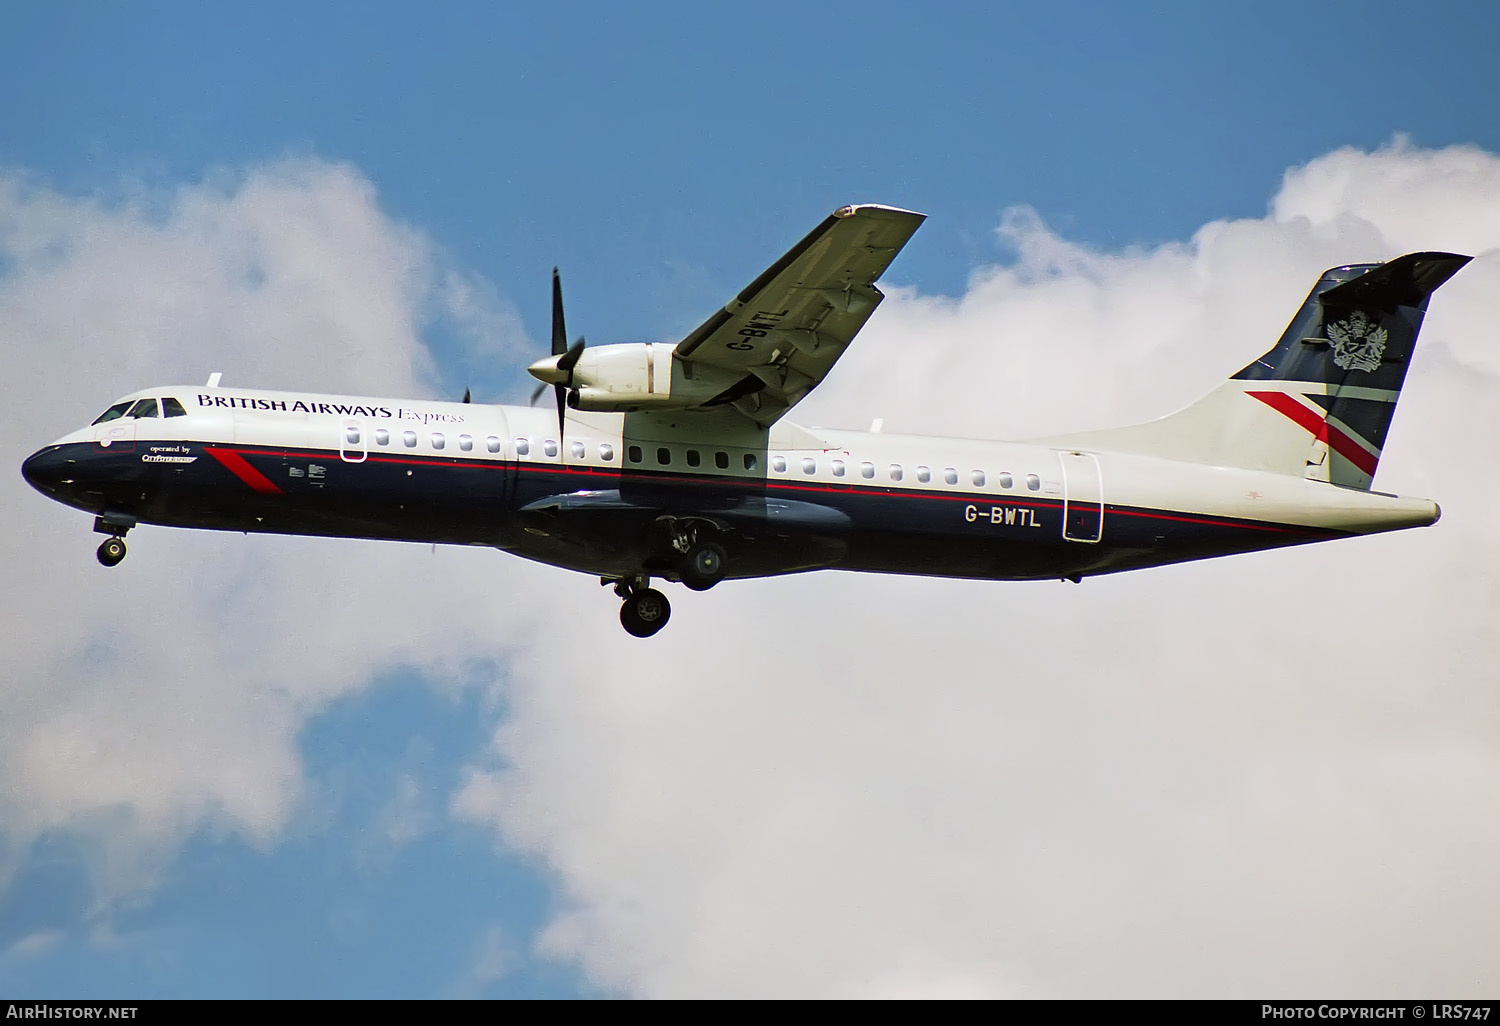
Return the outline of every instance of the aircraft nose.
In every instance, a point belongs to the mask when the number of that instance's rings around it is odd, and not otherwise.
[[[50,447],[38,451],[24,461],[21,470],[26,481],[39,491],[48,494],[54,493],[69,474],[71,469],[69,462],[58,448]]]

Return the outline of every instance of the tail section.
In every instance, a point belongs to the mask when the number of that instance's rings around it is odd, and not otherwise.
[[[1443,253],[1414,253],[1383,264],[1344,266],[1324,273],[1274,348],[1192,406],[1155,422],[1060,440],[1070,445],[1138,453],[1207,464],[1271,471],[1363,489],[1370,487],[1431,294],[1469,261],[1469,257]]]

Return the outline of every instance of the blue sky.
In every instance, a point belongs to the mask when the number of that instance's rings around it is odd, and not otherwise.
[[[942,5],[860,4],[434,4],[5,4],[0,22],[0,172],[75,204],[170,206],[182,186],[234,189],[260,169],[290,160],[351,167],[389,224],[414,231],[436,274],[456,273],[484,294],[486,344],[466,343],[461,312],[418,310],[436,370],[419,384],[451,395],[472,384],[478,401],[525,401],[524,364],[546,345],[549,270],[562,266],[570,331],[595,341],[679,338],[839,204],[889,202],[930,215],[884,280],[931,297],[964,297],[981,269],[1016,261],[1015,240],[995,233],[1006,209],[1031,207],[1058,241],[1107,258],[1190,241],[1206,223],[1263,219],[1287,172],[1344,147],[1371,152],[1404,135],[1420,151],[1463,145],[1500,153],[1500,73],[1493,58],[1500,8],[1465,3],[1370,3]],[[559,690],[617,673],[617,662],[550,672],[548,648],[527,648],[524,597],[546,571],[503,571],[494,576],[522,611],[495,624],[495,649],[476,654],[382,652],[351,679],[292,704],[296,798],[264,821],[220,808],[182,812],[126,885],[104,884],[116,840],[108,807],[6,831],[0,910],[0,994],[33,997],[233,996],[556,997],[628,994],[778,992],[776,984],[672,974],[638,986],[617,954],[581,955],[570,930],[590,930],[596,895],[630,893],[651,871],[617,890],[584,869],[588,847],[554,843],[547,826],[590,814],[516,791],[497,822],[454,795],[538,750],[515,712],[523,671]],[[116,377],[99,392],[54,391],[39,436],[16,443],[20,455],[92,416],[114,395],[153,383]],[[564,580],[545,609],[617,631],[592,582]],[[59,604],[36,629],[67,631],[66,605],[111,584],[71,569],[81,550],[59,556]],[[289,662],[260,664],[270,680],[295,679],[307,623],[272,621]],[[86,535],[85,526],[25,491],[12,473],[6,506]],[[83,649],[38,676],[8,682],[16,693],[91,666]],[[571,761],[539,760],[523,777],[587,774],[592,751]],[[333,575],[301,584],[313,602],[339,602]],[[684,733],[702,729],[691,698],[669,709]],[[1061,993],[1044,976],[1015,969],[1022,991]],[[684,951],[714,931],[685,912]],[[918,965],[944,991],[948,962]],[[650,919],[654,905],[596,903]],[[567,732],[569,718],[543,718],[547,731]],[[0,282],[16,258],[0,249]],[[242,381],[294,389],[298,380]],[[1301,984],[1269,973],[1250,982]],[[923,883],[896,883],[920,899]]]
[[[3,121],[7,160],[67,189],[117,189],[123,174],[169,183],[292,153],[354,163],[376,185],[383,210],[431,235],[457,261],[503,290],[534,335],[545,335],[548,270],[564,267],[573,322],[587,335],[652,338],[692,328],[726,288],[751,278],[831,207],[856,200],[919,208],[931,216],[890,277],[954,295],[975,265],[997,258],[992,232],[1001,208],[1024,202],[1069,238],[1117,247],[1185,238],[1210,219],[1259,215],[1284,170],[1339,146],[1376,147],[1402,131],[1422,146],[1498,145],[1489,39],[1500,15],[1471,4],[1433,4],[1421,18],[1396,4],[1111,4],[956,6],[914,17],[900,4],[771,4],[708,10],[697,4],[652,4],[603,12],[598,5],[440,4],[418,16],[401,4],[259,4],[245,11],[174,4],[11,7],[0,82],[12,98]]]

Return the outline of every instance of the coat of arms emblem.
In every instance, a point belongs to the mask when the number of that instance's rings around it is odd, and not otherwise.
[[[1363,311],[1357,311],[1346,319],[1327,326],[1327,335],[1333,345],[1333,359],[1336,365],[1347,370],[1374,371],[1378,369],[1389,333]]]

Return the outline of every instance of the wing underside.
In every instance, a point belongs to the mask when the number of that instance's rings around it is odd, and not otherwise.
[[[821,382],[884,297],[874,284],[925,218],[925,214],[879,205],[844,206],[831,215],[731,301],[675,347],[674,357],[690,380],[698,369],[720,378],[728,372],[733,383],[717,395],[712,405],[730,405],[763,427],[775,421]]]

